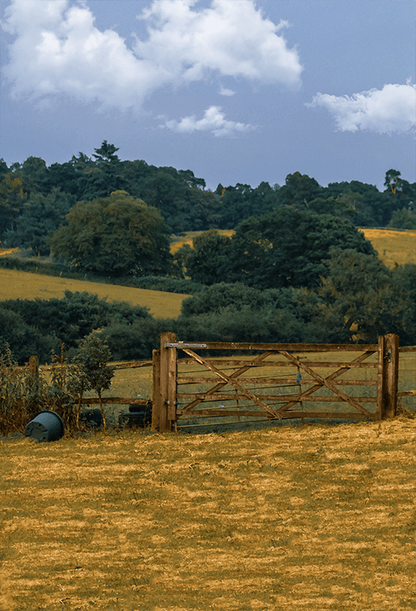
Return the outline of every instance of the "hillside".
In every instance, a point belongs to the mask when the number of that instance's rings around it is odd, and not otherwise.
[[[124,301],[134,305],[139,305],[148,307],[152,316],[160,318],[175,318],[179,316],[182,302],[186,295],[182,295],[170,293],[86,281],[69,279],[19,271],[15,270],[0,269],[0,301],[11,299],[40,299],[63,298],[65,291],[77,292],[87,292],[96,294],[101,298],[106,298],[110,301]]]
[[[416,264],[416,230],[401,231],[386,229],[363,228],[358,230],[364,234],[364,237],[370,241],[384,263],[391,268],[408,263],[412,263]],[[179,248],[185,244],[192,246],[193,239],[202,232],[187,232],[184,236],[174,237],[171,246],[171,252],[174,254]],[[229,230],[220,230],[219,233],[223,235],[231,235],[233,232]]]

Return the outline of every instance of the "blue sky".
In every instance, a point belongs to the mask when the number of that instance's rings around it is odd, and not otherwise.
[[[118,147],[120,159],[144,159],[147,163],[191,170],[206,181],[209,188],[245,183],[255,187],[262,181],[283,185],[286,175],[297,171],[315,178],[324,187],[330,182],[357,180],[383,187],[385,171],[394,167],[407,181],[416,182],[416,45],[415,40],[416,2],[409,0],[1,0],[1,78],[0,155],[9,164],[34,156],[43,158],[47,164],[66,161],[81,151],[90,156],[104,139]]]

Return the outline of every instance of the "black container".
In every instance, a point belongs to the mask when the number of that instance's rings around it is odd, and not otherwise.
[[[134,426],[143,428],[151,425],[152,417],[152,409],[150,401],[147,405],[143,405],[131,404],[129,407],[129,412],[120,414],[119,419],[119,426]]]
[[[56,412],[49,410],[44,410],[38,414],[35,418],[26,425],[25,430],[25,436],[30,437],[40,442],[48,442],[58,440],[64,436],[64,424],[61,417]]]
[[[99,427],[103,426],[103,420],[100,408],[93,408],[95,409],[90,409],[82,411],[80,415],[80,420],[85,423],[86,426],[95,427]]]

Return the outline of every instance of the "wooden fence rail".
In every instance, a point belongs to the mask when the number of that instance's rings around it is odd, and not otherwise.
[[[397,409],[397,398],[416,396],[416,390],[398,390],[399,356],[403,353],[416,352],[416,346],[399,347],[399,336],[391,334],[379,337],[377,344],[304,344],[204,342],[189,343],[178,341],[174,333],[162,333],[159,350],[153,350],[152,360],[110,363],[116,370],[149,367],[153,370],[153,399],[141,399],[125,397],[102,397],[102,404],[152,405],[152,428],[164,433],[187,423],[191,418],[202,421],[206,418],[257,418],[272,420],[303,418],[378,420],[395,417]],[[327,404],[338,404],[347,407],[349,411],[325,411]],[[38,357],[30,357],[29,368],[34,372],[39,372]],[[83,397],[82,404],[99,404],[99,398]],[[341,376],[350,375],[352,371],[360,372],[361,377],[354,379]],[[42,371],[50,371],[52,367],[42,366]],[[318,411],[312,411],[315,404]],[[326,360],[318,360],[323,355]]]

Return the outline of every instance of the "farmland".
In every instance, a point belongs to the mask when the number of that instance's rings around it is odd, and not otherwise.
[[[182,295],[115,285],[105,284],[80,280],[75,280],[14,270],[0,269],[0,301],[8,299],[41,299],[62,298],[67,290],[73,292],[87,292],[96,294],[101,298],[106,298],[110,301],[123,301],[128,302],[132,305],[141,305],[149,308],[151,314],[156,317],[168,317],[175,318],[179,316],[182,302],[186,295]]]
[[[416,421],[400,418],[388,422],[290,427],[212,435],[139,434],[129,431],[118,434],[102,433],[40,445],[28,438],[0,443],[2,468],[0,517],[1,523],[0,555],[2,559],[0,607],[3,611],[62,610],[150,611],[231,610],[293,610],[356,609],[361,611],[406,610],[415,609],[414,569],[416,562],[415,459]]]

